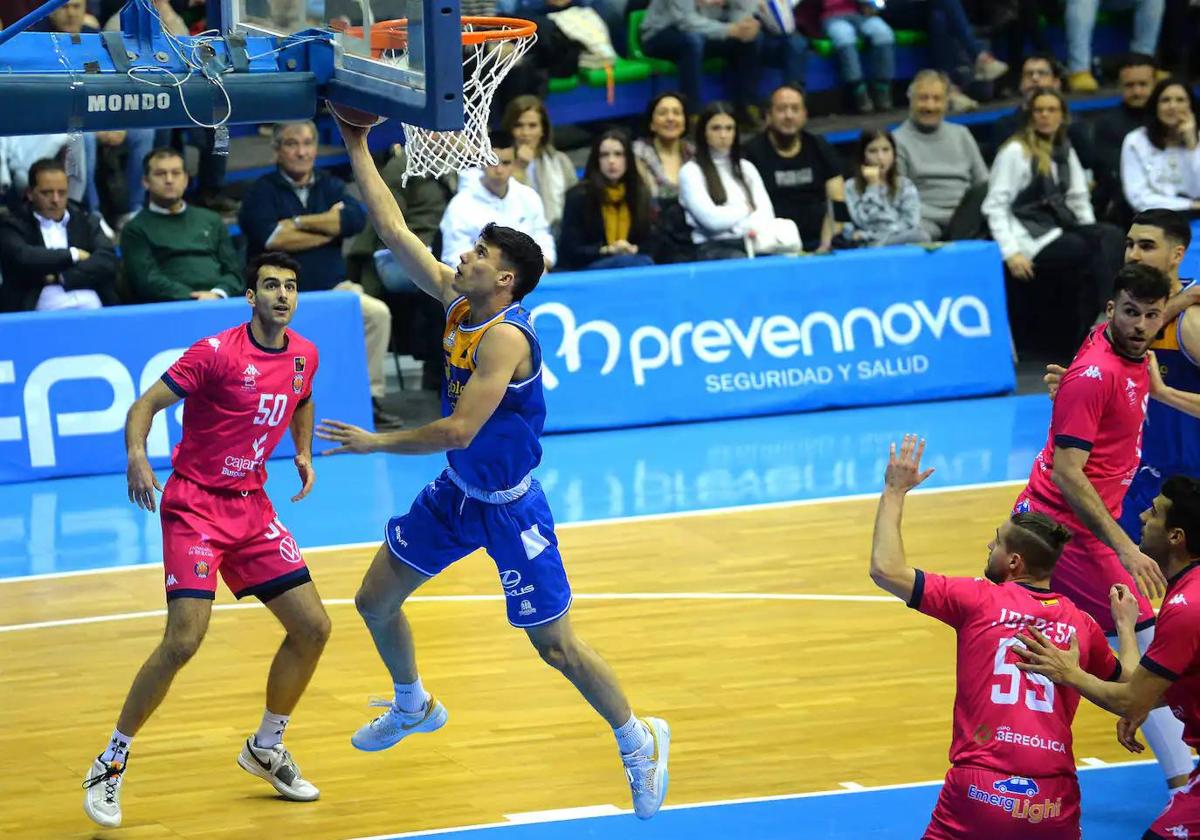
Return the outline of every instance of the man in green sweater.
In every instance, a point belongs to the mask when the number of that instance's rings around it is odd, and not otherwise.
[[[133,217],[121,231],[121,252],[125,276],[136,303],[188,300],[216,300],[241,294],[244,288],[241,265],[227,228],[219,215],[210,210],[190,206],[182,199],[189,180],[182,156],[175,149],[161,148],[148,153],[143,166],[143,177],[149,200],[148,207]]]

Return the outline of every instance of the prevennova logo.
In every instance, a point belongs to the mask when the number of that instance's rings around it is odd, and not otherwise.
[[[112,112],[150,111],[166,110],[170,108],[170,95],[165,92],[154,93],[146,92],[145,93],[105,94],[88,95],[87,100],[87,111],[91,113]]]
[[[812,311],[799,321],[784,313],[752,317],[748,322],[729,319],[679,322],[668,329],[648,324],[637,326],[626,339],[619,327],[610,321],[596,320],[579,323],[572,308],[560,303],[545,303],[531,310],[531,319],[558,318],[564,334],[554,356],[563,359],[567,373],[577,373],[582,367],[581,345],[587,335],[604,342],[605,352],[600,375],[610,375],[625,350],[635,385],[645,386],[647,372],[669,365],[677,367],[697,361],[704,364],[721,364],[737,354],[750,361],[762,352],[775,359],[814,355],[814,348],[828,347],[833,354],[853,353],[864,336],[873,348],[910,345],[927,332],[937,341],[949,330],[963,338],[984,338],[991,335],[990,316],[985,304],[977,296],[942,297],[933,311],[923,300],[894,303],[880,312],[867,307],[854,307],[839,318],[828,311]],[[543,363],[543,379],[546,389],[557,388],[561,380]]]

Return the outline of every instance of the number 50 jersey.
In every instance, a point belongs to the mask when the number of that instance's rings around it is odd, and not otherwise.
[[[1116,680],[1121,668],[1097,622],[1062,595],[1014,582],[997,585],[985,579],[949,577],[918,571],[910,606],[957,629],[957,681],[950,760],[954,766],[972,766],[1025,777],[1075,775],[1071,727],[1081,696],[1076,691],[1055,685],[1039,675],[1028,674],[1016,668],[1019,656],[1011,649],[1019,632],[1027,625],[1040,630],[1056,647],[1067,648],[1071,633],[1078,637],[1081,668],[1103,680]]]
[[[206,488],[245,491],[261,490],[267,478],[265,463],[288,428],[295,409],[311,398],[313,380],[319,363],[316,345],[291,330],[286,330],[284,348],[277,350],[258,345],[247,323],[197,341],[162,375],[162,381],[176,394],[184,399],[183,438],[172,454],[172,465],[175,472]]]

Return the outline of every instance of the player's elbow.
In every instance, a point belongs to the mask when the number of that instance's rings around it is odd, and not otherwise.
[[[447,449],[455,450],[468,448],[474,440],[478,430],[450,417],[444,432]]]

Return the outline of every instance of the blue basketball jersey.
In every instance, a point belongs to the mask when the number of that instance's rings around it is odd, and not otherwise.
[[[1148,407],[1141,461],[1166,475],[1179,472],[1200,476],[1200,420],[1152,399]],[[1200,363],[1188,354],[1181,341],[1182,321],[1186,313],[1181,313],[1175,321],[1167,326],[1151,346],[1156,355],[1164,382],[1168,385],[1183,391],[1200,392]],[[1185,289],[1196,281],[1188,280],[1183,283]]]
[[[533,374],[524,381],[511,383],[496,410],[479,431],[468,448],[447,452],[450,466],[468,484],[486,492],[497,492],[518,486],[540,462],[542,449],[539,438],[543,430],[546,412],[541,380],[541,350],[527,310],[514,302],[484,323],[469,325],[470,307],[466,298],[460,297],[449,305],[443,340],[445,382],[442,397],[443,416],[450,416],[475,367],[478,347],[487,330],[501,323],[513,325],[524,333],[531,347]]]

